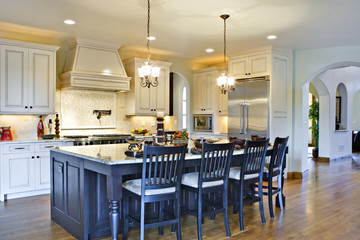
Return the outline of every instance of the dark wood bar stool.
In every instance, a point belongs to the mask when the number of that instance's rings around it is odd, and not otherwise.
[[[269,164],[265,163],[264,168],[263,177],[264,181],[268,181],[268,185],[263,185],[263,195],[268,195],[268,200],[270,215],[271,218],[274,218],[273,204],[272,197],[276,194],[280,194],[279,199],[279,203],[281,211],[283,211],[283,203],[281,194],[282,192],[282,183],[281,178],[283,174],[283,162],[285,154],[287,143],[289,137],[281,138],[277,137],[275,140],[272,153]],[[273,181],[273,177],[277,177],[277,186],[273,186],[272,179]]]
[[[175,224],[177,233],[177,240],[181,239],[181,235],[180,212],[181,208],[180,203],[180,194],[182,166],[186,151],[187,145],[173,147],[165,146],[158,147],[150,146],[145,146],[143,154],[142,178],[127,181],[122,184],[123,190],[123,203],[124,225],[123,239],[127,239],[128,235],[129,221],[140,227],[140,239],[144,240],[144,230],[147,228],[159,227],[159,232],[162,236],[162,226],[166,225]],[[147,203],[158,203],[159,207],[158,218],[145,220],[145,212]],[[130,199],[135,199],[140,202],[140,218],[137,218],[129,213],[131,211],[135,212],[135,209],[130,209]],[[164,203],[169,200],[174,200],[173,213],[164,210]]]
[[[228,198],[227,194],[228,176],[230,165],[235,143],[213,144],[204,143],[202,150],[201,164],[199,172],[184,173],[182,176],[182,189],[196,194],[197,200],[197,209],[193,210],[189,209],[185,209],[185,213],[188,213],[197,217],[198,239],[202,239],[202,223],[205,216],[211,216],[211,219],[214,219],[216,213],[224,212],[224,221],[227,237],[231,236],[229,227],[228,216]],[[220,195],[220,201],[215,197]]]
[[[243,207],[245,203],[245,198],[250,198],[249,202],[254,202],[259,201],[259,206],[262,223],[265,223],[263,204],[262,186],[264,162],[269,140],[268,138],[267,140],[253,141],[247,141],[244,152],[244,158],[242,162],[241,166],[231,167],[229,173],[229,182],[234,185],[233,190],[233,195],[232,202],[234,205],[234,213],[238,207],[239,214],[240,230],[243,231],[244,229],[243,211]],[[258,191],[255,191],[255,184],[258,183]],[[245,186],[249,186],[251,188],[245,191]]]

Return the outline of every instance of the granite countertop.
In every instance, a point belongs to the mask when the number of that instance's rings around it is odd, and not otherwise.
[[[18,139],[8,140],[0,140],[0,144],[9,143],[18,143],[35,142],[41,142],[58,141],[67,141],[65,142],[73,141],[73,140],[65,138],[61,138],[47,139],[40,139],[42,138],[36,139],[38,138],[30,139],[26,139],[16,138]]]
[[[125,155],[125,153],[128,149],[129,144],[111,144],[97,145],[75,146],[67,146],[57,147],[50,150],[55,152],[66,153],[70,155],[83,158],[92,161],[103,163],[109,165],[125,164],[134,163],[142,163],[143,159],[141,158],[130,157]],[[187,153],[185,158],[186,160],[197,159],[201,156],[197,154],[193,154],[189,152]],[[234,155],[242,154],[244,150],[235,150]]]

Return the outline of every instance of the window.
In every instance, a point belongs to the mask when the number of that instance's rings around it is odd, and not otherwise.
[[[182,127],[183,129],[187,128],[186,124],[187,120],[187,91],[186,87],[183,87],[182,96]]]

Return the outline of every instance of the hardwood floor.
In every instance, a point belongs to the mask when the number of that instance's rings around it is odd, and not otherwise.
[[[327,239],[360,239],[360,166],[359,155],[355,155],[355,162],[351,158],[332,161],[328,163],[310,161],[309,175],[307,179],[288,179],[285,184],[286,206],[285,211],[281,212],[279,208],[275,208],[275,218],[270,220],[267,204],[267,197],[264,198],[266,224],[261,223],[260,216],[257,203],[250,206],[245,206],[244,216],[245,220],[245,231],[240,233],[237,213],[232,215],[232,207],[229,214],[230,220],[231,239]],[[17,199],[0,203],[0,239],[61,239],[65,240],[74,238],[50,219],[49,195]],[[213,222],[206,218],[203,227],[203,233],[204,239],[216,240],[227,239],[224,228],[222,215],[218,215]],[[185,240],[197,238],[196,221],[195,217],[187,216],[182,218],[182,236]],[[154,240],[176,239],[176,234],[172,234],[169,227],[166,227],[163,236],[158,236],[157,229],[146,230],[147,238]],[[132,230],[129,234],[129,239],[139,239],[138,230]],[[101,239],[110,239],[109,236]]]

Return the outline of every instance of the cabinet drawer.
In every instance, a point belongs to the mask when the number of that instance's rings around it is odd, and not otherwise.
[[[4,154],[24,153],[29,153],[34,151],[34,144],[32,143],[20,143],[18,144],[4,144]]]
[[[51,148],[59,146],[62,146],[63,144],[63,142],[61,141],[50,141],[48,142],[36,143],[35,146],[35,151],[38,152],[43,151],[48,152]]]

